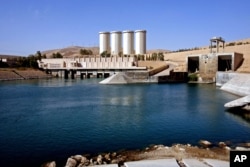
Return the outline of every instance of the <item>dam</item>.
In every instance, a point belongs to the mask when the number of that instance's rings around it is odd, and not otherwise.
[[[101,78],[105,78],[117,72],[128,71],[147,71],[147,67],[138,67],[137,59],[134,57],[93,57],[89,58],[70,58],[48,59],[41,59],[41,61],[38,61],[39,68],[40,68],[46,71],[46,72],[59,77],[63,77],[67,79],[70,75],[73,80],[77,75],[81,77],[82,79],[85,78],[90,78],[91,76],[95,76],[98,78],[103,77]]]

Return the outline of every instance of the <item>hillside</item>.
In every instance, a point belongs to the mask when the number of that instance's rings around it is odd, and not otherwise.
[[[52,56],[52,54],[55,53],[59,52],[60,53],[66,58],[75,57],[80,55],[80,49],[84,49],[91,50],[95,56],[96,55],[99,54],[99,47],[87,47],[75,46],[72,46],[64,48],[50,50],[44,51],[42,51],[42,54],[46,54],[47,58],[53,57]]]
[[[241,53],[243,54],[244,60],[242,66],[236,71],[241,72],[250,72],[250,38],[246,39],[240,40],[235,41],[227,42],[226,41],[225,45],[224,51],[223,50],[221,46],[219,52],[236,52]],[[179,65],[176,69],[175,67],[175,71],[185,71],[186,69],[186,58],[188,55],[201,54],[205,54],[210,53],[210,51],[209,46],[203,46],[205,47],[201,47],[197,50],[193,50],[180,52],[176,52],[168,53],[164,54],[164,58],[165,60],[174,62],[178,64]],[[234,46],[225,46],[230,43],[235,43],[235,45]]]

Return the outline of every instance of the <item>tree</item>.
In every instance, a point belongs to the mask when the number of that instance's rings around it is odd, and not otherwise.
[[[102,57],[110,57],[110,53],[107,52],[109,51],[103,51],[101,54]]]
[[[52,56],[54,58],[62,58],[64,57],[60,54],[62,53],[56,52],[58,53],[53,53]]]
[[[79,51],[81,55],[93,55],[93,54],[92,50],[83,49],[79,49],[81,50]]]
[[[38,60],[41,60],[42,56],[41,52],[39,51],[37,51],[36,54]]]
[[[151,58],[151,60],[156,61],[157,59],[157,53],[152,53]]]
[[[161,52],[159,52],[158,55],[158,60],[163,61],[164,61],[164,54]]]

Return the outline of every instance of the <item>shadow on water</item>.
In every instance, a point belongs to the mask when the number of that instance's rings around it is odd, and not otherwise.
[[[231,114],[231,115],[241,119],[245,121],[243,122],[247,122],[250,126],[250,111],[248,110],[242,109],[242,107],[235,107],[233,108],[227,109],[225,110],[226,112]]]

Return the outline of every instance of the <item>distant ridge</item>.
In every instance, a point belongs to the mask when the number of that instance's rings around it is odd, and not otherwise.
[[[90,47],[74,46],[69,46],[69,47],[57,49],[48,50],[44,51],[42,51],[42,54],[47,54],[45,55],[49,58],[50,56],[51,58],[53,53],[57,53],[57,52],[61,53],[63,57],[72,57],[79,56],[80,54],[80,50],[83,49],[91,50],[93,53],[93,55],[95,55],[99,54],[99,47]]]

